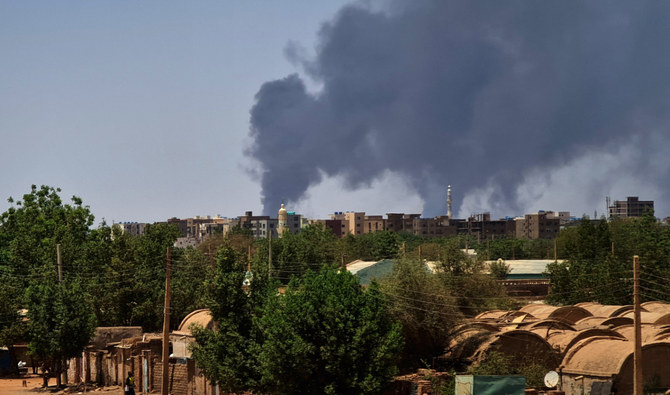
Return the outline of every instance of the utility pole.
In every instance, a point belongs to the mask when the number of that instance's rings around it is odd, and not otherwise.
[[[162,378],[161,395],[168,395],[169,375],[168,377],[169,367],[169,332],[170,310],[170,277],[171,261],[170,248],[168,246],[166,256],[167,260],[166,269],[165,297],[164,306],[164,317],[162,343]]]
[[[419,245],[418,250],[418,258],[421,263],[422,261],[422,247],[423,246]]]
[[[59,285],[62,284],[62,261],[61,248],[61,244],[56,244],[57,259],[58,281]],[[65,368],[67,362],[64,358],[61,362],[60,382],[67,385],[67,371]]]
[[[248,249],[248,262],[247,271],[251,271],[252,252],[252,248],[251,244],[249,244]]]
[[[268,234],[268,242],[269,246],[268,259],[268,276],[272,275],[271,274],[272,268],[272,232],[271,228]]]
[[[58,276],[58,280],[59,284],[62,283],[62,264],[61,249],[61,245],[57,243],[56,247],[57,253],[57,262]]]
[[[557,263],[557,240],[555,237],[554,242],[554,262]]]
[[[639,270],[640,266],[639,262],[639,258],[636,254],[634,257],[634,279],[633,284],[634,288],[633,292],[634,298],[634,395],[643,395],[643,381],[642,362],[641,317],[641,312],[639,286]]]

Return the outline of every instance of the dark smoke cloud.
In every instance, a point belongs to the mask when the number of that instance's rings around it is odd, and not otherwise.
[[[558,167],[593,148],[614,147],[636,136],[646,141],[654,133],[667,134],[670,99],[670,1],[436,1],[387,2],[382,13],[360,4],[345,7],[321,29],[315,58],[301,60],[306,76],[323,86],[318,94],[309,94],[301,76],[296,74],[263,84],[256,96],[256,103],[251,112],[251,136],[254,141],[247,154],[261,162],[264,211],[273,212],[281,200],[298,201],[309,186],[319,183],[323,174],[342,177],[351,189],[371,183],[387,169],[407,177],[426,202],[425,215],[443,213],[446,184],[456,185],[456,203],[468,192],[488,184],[496,190],[492,208],[515,208],[515,192],[525,171]]]

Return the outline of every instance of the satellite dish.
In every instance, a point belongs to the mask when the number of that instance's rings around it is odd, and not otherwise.
[[[558,373],[552,370],[547,373],[544,378],[544,383],[547,388],[554,388],[558,385],[559,377]]]

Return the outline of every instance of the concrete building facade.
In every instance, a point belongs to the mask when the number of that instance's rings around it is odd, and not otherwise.
[[[642,201],[636,196],[630,196],[624,201],[614,201],[612,205],[609,206],[609,218],[619,218],[640,217],[650,210],[653,211],[654,207],[654,201]]]
[[[555,213],[551,212],[540,211],[537,213],[527,214],[522,218],[515,218],[516,230],[516,238],[539,239],[554,239],[558,234],[561,224],[561,220]]]

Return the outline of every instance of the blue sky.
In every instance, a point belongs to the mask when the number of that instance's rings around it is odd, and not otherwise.
[[[60,1],[56,2],[4,1],[0,4],[0,129],[2,144],[0,187],[0,211],[7,209],[6,197],[28,193],[31,183],[62,187],[64,197],[79,195],[98,218],[110,221],[159,221],[171,216],[216,215],[236,216],[247,210],[260,211],[259,181],[246,172],[255,165],[242,154],[248,142],[248,119],[254,96],[263,82],[297,72],[282,53],[290,40],[312,49],[321,23],[331,17],[344,1],[195,1]]]
[[[605,195],[622,200],[631,195],[656,200],[657,216],[670,216],[668,175],[670,170],[667,106],[670,96],[666,64],[670,64],[662,15],[670,14],[670,7],[647,1],[639,12],[631,13],[626,2],[564,3],[491,2],[486,8],[466,1],[412,3],[393,0],[361,0],[362,7],[338,19],[338,11],[353,0],[217,1],[20,1],[0,1],[0,208],[8,209],[7,197],[20,198],[34,184],[61,187],[63,197],[80,196],[100,221],[161,221],[173,216],[217,215],[234,216],[262,210],[260,166],[290,169],[294,162],[314,169],[298,188],[288,208],[312,217],[325,217],[332,211],[405,212],[435,215],[445,211],[446,184],[453,184],[458,217],[489,210],[496,217],[541,210],[570,210],[574,216],[605,212]],[[270,142],[252,155],[244,155],[254,141],[249,135],[250,111],[263,84],[295,73],[307,86],[304,103],[347,105],[359,101],[339,94],[361,88],[364,98],[374,98],[376,86],[397,96],[363,102],[349,126],[363,137],[357,153],[368,159],[345,165],[326,166],[320,152],[346,163],[354,153],[346,141],[336,150],[326,143],[347,134],[341,118],[315,119],[333,109],[322,106],[323,114],[312,114],[309,107],[287,123],[306,130],[283,130],[284,134],[315,144],[292,148],[292,139],[274,140],[271,134],[283,127],[279,116],[255,137]],[[376,115],[365,104],[397,103]],[[276,140],[289,152],[270,156]],[[465,167],[458,155],[479,155]],[[412,160],[402,165],[391,159],[398,153]],[[285,53],[288,47],[300,55],[291,62]],[[320,30],[325,21],[336,27],[321,35]],[[421,121],[437,119],[437,130]],[[425,158],[421,153],[424,148],[438,150]],[[304,70],[304,61],[312,61],[313,70]],[[416,146],[415,151],[405,156],[406,146]],[[273,108],[272,94],[262,98]],[[330,76],[337,84],[323,85]],[[307,125],[323,125],[323,131]]]

